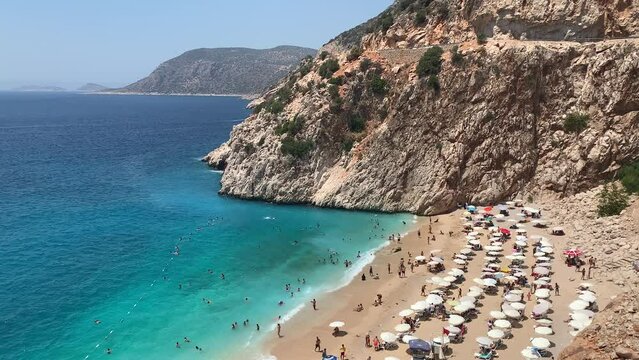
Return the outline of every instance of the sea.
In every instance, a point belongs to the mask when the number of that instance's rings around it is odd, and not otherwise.
[[[263,341],[278,321],[284,322],[312,300],[348,283],[374,256],[373,250],[384,245],[389,234],[405,232],[413,220],[412,215],[369,213],[241,200],[218,195],[221,174],[209,168],[199,159],[228,138],[231,129],[248,115],[247,101],[236,97],[143,96],[101,95],[73,93],[24,93],[0,92],[0,333],[0,359],[257,359],[265,357]],[[347,268],[342,262],[347,259],[354,263]]]

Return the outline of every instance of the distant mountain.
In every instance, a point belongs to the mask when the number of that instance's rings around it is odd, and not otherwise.
[[[114,90],[115,92],[130,93],[191,94],[234,94],[249,95],[258,94],[276,83],[298,64],[303,57],[316,55],[316,49],[288,46],[279,46],[271,49],[260,50],[245,48],[205,48],[188,51],[159,65],[149,76],[123,88]]]
[[[32,85],[25,85],[27,86],[22,86],[12,89],[14,91],[22,91],[26,92],[28,91],[39,92],[37,91],[44,92],[53,92],[68,91],[65,89],[60,87],[54,86]]]
[[[98,92],[108,90],[109,88],[105,86],[99,84],[93,83],[87,83],[77,89],[78,91],[87,92]]]

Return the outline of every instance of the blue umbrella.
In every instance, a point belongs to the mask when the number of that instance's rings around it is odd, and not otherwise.
[[[323,360],[337,360],[337,357],[334,355],[328,355],[327,357],[323,357]]]
[[[424,340],[420,339],[409,340],[409,345],[410,349],[413,349],[425,351],[430,351],[431,347],[430,343]]]

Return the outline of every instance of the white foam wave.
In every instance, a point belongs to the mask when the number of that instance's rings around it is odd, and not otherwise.
[[[377,252],[384,248],[391,243],[387,240],[382,243],[365,254],[361,255],[361,257],[355,261],[351,267],[346,271],[340,280],[336,285],[328,289],[327,288],[327,292],[333,292],[338,290],[346,286],[365,269],[365,267],[372,263],[376,256]]]
[[[305,303],[302,303],[297,306],[286,313],[284,314],[278,322],[282,324],[285,323],[293,318],[293,316],[300,312],[305,306]],[[270,327],[271,332],[272,331],[276,329],[277,322]]]
[[[223,174],[223,171],[221,170],[217,170],[213,169],[208,171],[210,171],[210,172],[219,174]]]
[[[262,218],[265,220],[275,220],[275,219],[274,217],[266,216]]]

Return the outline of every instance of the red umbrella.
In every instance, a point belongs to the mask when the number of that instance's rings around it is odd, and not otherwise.
[[[487,212],[488,212],[492,211],[493,207],[489,206],[490,207],[486,207],[483,209]]]
[[[499,231],[503,234],[508,236],[509,234],[510,236],[510,231],[508,229],[504,228],[499,228]]]
[[[563,254],[568,256],[575,257],[583,255],[583,251],[582,250],[573,248],[573,249],[564,250],[563,253]]]

